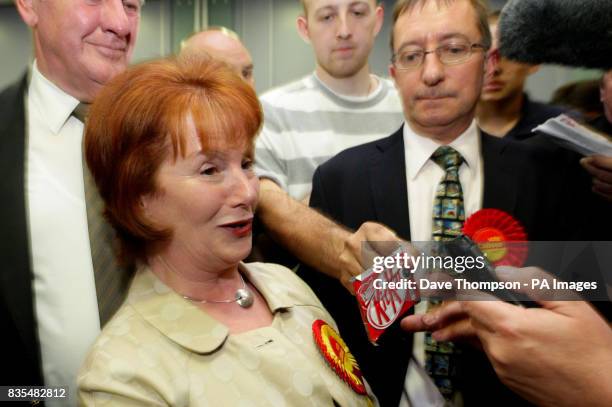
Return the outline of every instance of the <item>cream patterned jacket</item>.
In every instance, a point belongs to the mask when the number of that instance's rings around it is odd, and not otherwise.
[[[229,333],[228,328],[164,285],[150,270],[143,268],[136,274],[125,303],[102,331],[81,369],[78,380],[80,405],[91,406],[275,406],[334,406],[364,406],[376,404],[375,398],[358,394],[328,365],[313,338],[313,322],[320,318],[337,330],[336,324],[307,285],[288,269],[274,264],[253,263],[240,265],[241,272],[263,295],[273,315],[273,323],[269,326],[234,335]]]

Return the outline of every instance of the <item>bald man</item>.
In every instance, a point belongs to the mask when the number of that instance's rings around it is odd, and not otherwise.
[[[223,61],[229,65],[246,81],[255,88],[255,83],[253,75],[253,64],[251,56],[249,52],[240,40],[239,36],[235,32],[223,27],[214,27],[194,34],[183,41],[180,56],[195,55],[205,53],[216,59]]]

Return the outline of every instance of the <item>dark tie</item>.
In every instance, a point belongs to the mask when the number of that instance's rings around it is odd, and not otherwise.
[[[463,157],[450,146],[442,146],[437,149],[430,158],[445,171],[444,175],[437,188],[433,208],[432,241],[446,241],[454,239],[461,234],[462,229],[465,218],[462,188],[459,179],[459,168],[463,162]],[[425,333],[425,342],[426,370],[444,397],[448,400],[452,400],[456,390],[453,380],[456,374],[456,359],[455,355],[458,351],[453,342],[436,342],[429,333]],[[440,302],[431,300],[429,305],[434,305]]]
[[[89,170],[86,162],[83,157],[83,174],[88,226],[90,244],[101,327],[105,324],[112,316],[123,302],[126,295],[132,273],[132,267],[123,267],[118,263],[114,247],[114,231],[103,216],[104,203],[99,194],[93,178]],[[88,105],[80,103],[72,114],[83,123],[87,113]]]

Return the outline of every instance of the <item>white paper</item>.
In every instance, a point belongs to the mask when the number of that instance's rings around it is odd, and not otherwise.
[[[584,155],[588,155],[599,154],[612,157],[612,142],[610,138],[577,122],[565,114],[559,116],[548,120],[544,123],[533,129],[554,138],[554,140],[563,145],[567,148]]]

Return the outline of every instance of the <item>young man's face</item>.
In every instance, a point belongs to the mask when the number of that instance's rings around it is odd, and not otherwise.
[[[533,65],[525,64],[509,60],[503,57],[500,57],[492,74],[488,76],[484,84],[481,97],[481,101],[488,102],[507,100],[523,93],[525,82],[528,76],[538,70],[539,65]],[[498,23],[497,18],[489,21],[489,24],[492,34],[493,43],[491,48],[492,52],[497,52],[499,47],[498,28]]]
[[[298,17],[298,29],[303,38],[312,44],[318,65],[331,76],[335,78],[346,78],[355,75],[366,65],[377,34],[380,30],[383,20],[383,12],[382,7],[376,5],[375,0],[305,0],[306,15]]]

